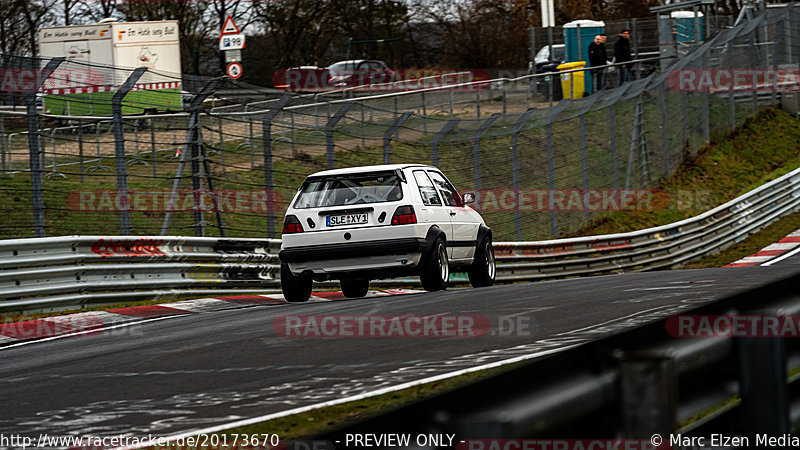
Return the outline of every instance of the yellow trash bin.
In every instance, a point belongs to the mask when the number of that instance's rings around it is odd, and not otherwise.
[[[583,98],[584,94],[584,77],[585,71],[579,71],[564,73],[560,74],[563,98]],[[577,61],[562,64],[557,66],[557,70],[564,71],[584,68],[587,62],[583,61]]]

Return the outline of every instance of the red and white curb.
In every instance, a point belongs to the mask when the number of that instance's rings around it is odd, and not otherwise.
[[[61,337],[69,335],[85,335],[91,333],[97,333],[127,324],[148,320],[234,309],[250,306],[265,305],[288,304],[281,294],[266,294],[264,295],[243,295],[187,300],[161,304],[112,309],[101,311],[93,311],[8,323],[0,323],[0,347],[25,341]],[[380,290],[370,290],[365,298],[421,293],[425,291],[409,289],[384,289]],[[308,302],[323,302],[348,300],[341,292],[314,292]]]
[[[800,229],[783,238],[776,243],[774,243],[751,255],[722,267],[735,267],[768,266],[780,261],[796,253],[797,250],[800,250]]]

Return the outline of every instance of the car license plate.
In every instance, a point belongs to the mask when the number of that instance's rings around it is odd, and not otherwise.
[[[349,214],[343,215],[327,216],[326,221],[326,225],[329,227],[345,225],[358,224],[365,224],[368,222],[367,213],[361,213],[357,214]]]

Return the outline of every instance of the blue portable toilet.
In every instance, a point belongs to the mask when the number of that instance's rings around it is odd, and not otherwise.
[[[670,13],[670,17],[674,20],[676,35],[676,42],[680,43],[693,42],[695,41],[695,11],[674,11]],[[702,41],[703,37],[703,14],[698,11],[697,14],[700,40]]]
[[[588,47],[593,42],[595,35],[604,33],[604,21],[585,20],[577,20],[564,24],[563,28],[565,47],[565,57],[567,62],[582,61],[586,61],[588,66]],[[592,91],[593,82],[590,72],[586,70],[584,79],[585,81],[585,93],[589,95]],[[578,33],[578,29],[580,29],[580,39]]]

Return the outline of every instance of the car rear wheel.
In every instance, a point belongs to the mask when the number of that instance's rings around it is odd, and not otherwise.
[[[354,298],[363,297],[367,294],[369,287],[369,280],[359,279],[344,279],[340,281],[343,295],[348,298]]]
[[[491,286],[495,283],[496,267],[495,254],[493,248],[491,238],[488,236],[482,240],[480,244],[476,249],[475,257],[468,273],[469,280],[473,287],[480,287]]]
[[[312,277],[306,274],[296,275],[293,274],[286,263],[281,263],[281,285],[284,298],[289,302],[305,302],[310,298],[312,289]]]
[[[420,279],[424,289],[428,291],[436,291],[446,289],[449,278],[449,266],[446,247],[444,240],[438,237],[432,250],[420,273]]]

